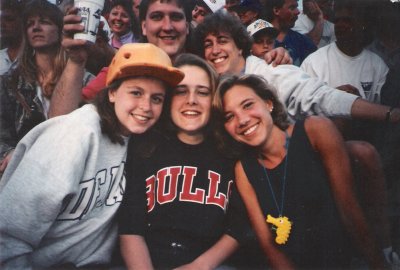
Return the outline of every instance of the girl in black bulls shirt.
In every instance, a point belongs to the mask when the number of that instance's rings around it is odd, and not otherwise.
[[[214,139],[210,135],[210,125],[212,97],[216,87],[216,73],[202,58],[189,54],[181,54],[174,63],[185,74],[185,78],[173,91],[166,128],[136,138],[131,141],[126,167],[127,179],[127,188],[119,214],[119,225],[122,255],[128,268],[142,269],[163,268],[173,268],[185,265],[199,269],[203,267],[215,268],[237,248],[240,229],[234,227],[240,223],[231,221],[228,212],[233,211],[228,196],[233,185],[234,175],[233,170],[234,160],[226,158],[218,152]],[[137,144],[144,146],[146,153],[136,148]]]

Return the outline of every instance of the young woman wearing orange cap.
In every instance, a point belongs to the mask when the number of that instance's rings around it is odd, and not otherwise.
[[[94,104],[88,104],[70,114],[48,120],[36,127],[21,140],[0,182],[0,246],[1,250],[0,263],[4,268],[39,268],[71,266],[75,267],[92,266],[96,269],[111,262],[111,255],[116,243],[117,232],[114,216],[122,200],[125,187],[124,167],[127,149],[127,143],[130,135],[143,133],[155,124],[161,114],[164,101],[168,95],[167,89],[176,85],[183,79],[184,74],[172,66],[170,59],[165,52],[151,44],[128,44],[121,47],[111,63],[107,79],[107,86],[99,95]]]

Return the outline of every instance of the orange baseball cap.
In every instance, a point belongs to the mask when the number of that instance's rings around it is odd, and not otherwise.
[[[157,78],[165,82],[171,86],[176,86],[184,77],[184,73],[178,69],[173,67],[169,56],[161,49],[150,43],[130,43],[124,45],[118,50],[111,63],[107,74],[106,83],[107,86],[117,79],[135,76],[149,76]]]

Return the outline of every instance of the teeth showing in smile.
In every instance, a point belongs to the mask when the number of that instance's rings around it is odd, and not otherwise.
[[[163,40],[175,40],[176,38],[176,36],[161,36],[159,37]]]
[[[131,114],[133,117],[140,121],[146,121],[150,120],[150,117],[140,116],[142,115]]]
[[[243,134],[246,136],[251,134],[255,131],[258,126],[258,125],[259,124],[255,125],[244,131]]]
[[[217,64],[225,60],[225,58],[221,57],[222,58],[218,58],[213,61],[216,65]]]
[[[199,112],[193,111],[186,111],[182,113],[185,115],[189,115],[190,116],[195,115],[199,115]]]

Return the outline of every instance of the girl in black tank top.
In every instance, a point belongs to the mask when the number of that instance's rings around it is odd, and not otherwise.
[[[242,156],[235,168],[236,185],[243,201],[260,246],[270,265],[274,268],[336,268],[349,266],[349,239],[358,247],[371,267],[381,267],[383,261],[373,240],[361,209],[353,192],[350,162],[342,138],[330,120],[320,117],[309,117],[295,124],[289,123],[284,107],[277,99],[264,80],[254,75],[245,75],[241,77],[233,76],[227,78],[220,84],[213,105],[220,111],[225,131],[218,131],[223,146],[231,146],[230,151],[239,144],[246,151],[241,151]]]

